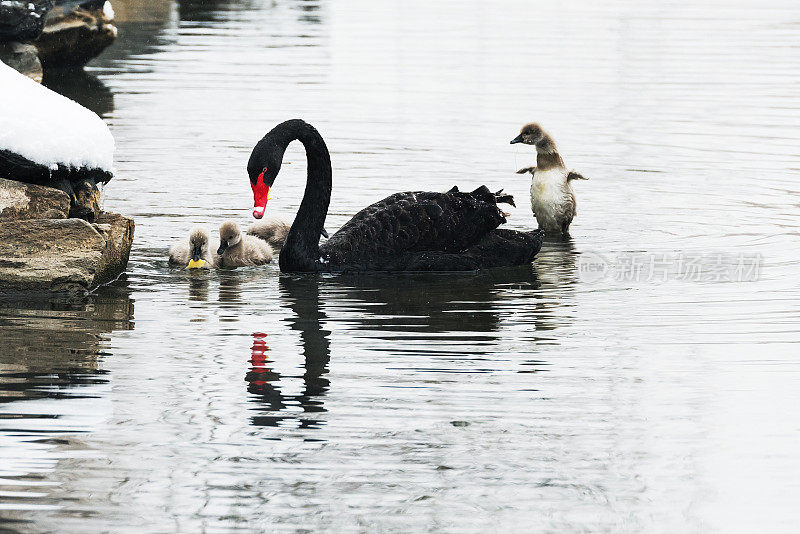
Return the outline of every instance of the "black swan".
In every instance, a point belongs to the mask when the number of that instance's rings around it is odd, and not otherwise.
[[[567,170],[564,163],[552,138],[537,123],[529,123],[522,127],[519,135],[510,144],[521,143],[535,146],[537,151],[537,166],[523,168],[516,172],[520,174],[531,173],[532,181],[530,192],[531,196],[531,208],[540,228],[548,234],[567,236],[570,224],[577,213],[577,205],[571,182],[576,179],[587,180],[581,174]]]
[[[264,214],[269,193],[278,175],[285,150],[289,143],[297,139],[304,145],[308,162],[305,194],[280,254],[279,265],[282,272],[409,271],[472,271],[487,268],[529,264],[542,246],[543,231],[524,232],[498,228],[506,219],[497,202],[513,203],[512,196],[492,193],[484,185],[471,192],[460,192],[456,186],[448,192],[404,192],[394,194],[363,209],[320,246],[319,241],[329,206],[332,184],[332,172],[329,152],[323,139],[315,128],[302,120],[295,119],[281,123],[264,136],[254,147],[248,163],[248,172],[254,196],[253,216],[259,220]]]

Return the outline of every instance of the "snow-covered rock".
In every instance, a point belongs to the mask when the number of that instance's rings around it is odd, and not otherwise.
[[[108,173],[110,179],[113,168],[114,139],[107,126],[97,115],[80,105],[44,87],[4,64],[0,63],[0,144],[0,149],[21,156],[29,161],[54,171],[61,167],[75,170],[99,170]],[[2,176],[14,180],[16,176]]]

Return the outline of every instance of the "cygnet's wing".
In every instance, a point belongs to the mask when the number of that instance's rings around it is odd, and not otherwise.
[[[183,239],[171,247],[169,251],[169,263],[175,265],[187,265],[190,259],[189,255],[189,243],[187,239]]]

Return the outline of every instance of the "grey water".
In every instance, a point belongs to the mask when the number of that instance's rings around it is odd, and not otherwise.
[[[104,208],[135,217],[136,237],[127,276],[78,303],[0,302],[0,530],[14,532],[494,532],[794,532],[800,517],[800,356],[800,90],[800,13],[795,2],[541,2],[302,0],[117,1],[119,40],[88,66],[86,75],[57,75],[46,83],[102,115],[117,139],[116,177],[104,190]],[[569,242],[548,242],[532,267],[465,275],[287,276],[270,267],[198,273],[167,267],[166,250],[198,223],[214,231],[225,218],[248,224],[252,199],[244,168],[252,146],[272,125],[297,116],[317,126],[331,149],[335,182],[326,228],[333,231],[364,206],[396,191],[488,187],[516,195],[508,226],[532,228],[527,179],[514,171],[535,161],[531,147],[508,144],[526,121],[538,120],[553,136],[568,164],[590,179],[575,185],[579,206]],[[292,145],[267,209],[291,220],[305,188],[305,155]]]

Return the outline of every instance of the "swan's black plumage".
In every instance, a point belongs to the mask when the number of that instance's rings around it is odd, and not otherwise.
[[[497,228],[507,221],[497,202],[513,203],[513,197],[493,192],[483,186],[471,192],[462,192],[456,187],[447,192],[404,192],[394,194],[361,210],[323,245],[319,246],[319,237],[328,207],[331,189],[331,169],[329,153],[322,138],[314,127],[297,118],[278,125],[256,145],[248,163],[248,171],[252,184],[264,171],[264,182],[271,187],[277,176],[284,151],[291,141],[297,139],[305,145],[308,161],[308,178],[304,197],[279,258],[280,269],[285,272],[328,271],[469,271],[530,263],[541,247],[543,234],[539,231],[525,232]]]

